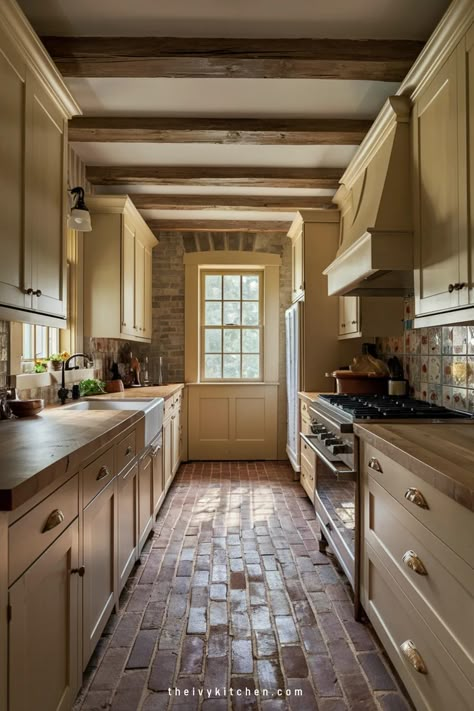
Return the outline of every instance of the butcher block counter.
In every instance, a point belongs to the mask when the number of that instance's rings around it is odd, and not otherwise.
[[[358,436],[416,475],[435,488],[470,510],[474,510],[474,421],[454,424],[449,423],[433,424],[354,424],[354,431]]]
[[[181,391],[184,387],[184,383],[177,383],[158,386],[148,386],[128,388],[121,392],[113,393],[109,393],[103,396],[93,396],[107,399],[120,399],[149,398],[158,398],[160,397],[166,400]]]
[[[56,479],[68,473],[73,473],[80,463],[117,435],[144,417],[142,411],[99,410],[83,412],[67,410],[67,408],[52,408],[44,410],[39,416],[0,421],[0,510],[10,511],[19,507]]]

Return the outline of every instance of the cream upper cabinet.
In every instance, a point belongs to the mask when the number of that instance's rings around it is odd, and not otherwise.
[[[470,28],[466,36],[466,61],[468,81],[467,87],[468,95],[466,110],[466,126],[471,127],[468,131],[468,148],[467,152],[468,168],[468,217],[469,221],[468,225],[470,254],[467,256],[470,260],[470,268],[471,280],[469,284],[469,303],[474,306],[474,282],[472,276],[472,270],[474,267],[474,130],[471,129],[474,124],[474,23]]]
[[[23,321],[65,326],[67,285],[66,280],[66,222],[67,188],[66,179],[67,121],[72,115],[81,113],[52,62],[16,4],[7,1],[0,6],[0,103],[2,107],[0,119],[0,233],[3,248],[0,269],[0,309],[4,318]]]
[[[415,198],[415,313],[417,318],[439,314],[426,320],[428,326],[468,319],[463,309],[473,302],[470,261],[473,249],[469,234],[472,229],[472,211],[468,207],[469,196],[472,201],[472,174],[468,169],[468,161],[472,161],[472,131],[468,131],[470,113],[474,104],[472,66],[474,62],[472,44],[472,26],[435,75],[416,99],[413,115],[414,180]],[[471,230],[467,220],[470,213]],[[417,325],[424,325],[422,318]]]
[[[346,336],[359,335],[359,297],[339,297],[339,336]]]
[[[339,340],[363,337],[399,336],[403,334],[404,301],[402,297],[347,297],[339,297]]]
[[[158,242],[131,201],[127,196],[88,196],[86,202],[91,212],[92,232],[85,234],[84,241],[84,332],[86,336],[116,338],[146,342],[151,342],[152,330],[152,251]]]

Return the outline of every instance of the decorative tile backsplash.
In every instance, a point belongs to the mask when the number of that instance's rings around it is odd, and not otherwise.
[[[411,328],[411,306],[407,303],[404,335],[398,338],[377,338],[377,350],[386,361],[391,356],[395,355],[403,362],[405,376],[409,382],[411,394],[418,398],[451,408],[474,412],[474,325],[463,325],[415,329]]]

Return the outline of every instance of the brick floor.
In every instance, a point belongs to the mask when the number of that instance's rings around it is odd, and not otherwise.
[[[267,711],[284,709],[342,711],[349,709],[409,711],[410,707],[370,627],[353,621],[348,584],[329,558],[318,553],[315,511],[286,463],[241,462],[183,464],[158,516],[155,529],[122,594],[120,611],[112,616],[87,671],[74,711],[151,711],[175,709],[210,711],[241,709]],[[224,689],[234,689],[234,696],[226,695]],[[277,689],[283,689],[283,697],[277,696]]]

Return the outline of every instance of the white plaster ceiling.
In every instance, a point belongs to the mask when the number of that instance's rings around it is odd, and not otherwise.
[[[396,93],[398,83],[363,81],[295,79],[192,79],[150,78],[133,79],[125,78],[67,78],[66,82],[85,114],[93,116],[115,115],[236,117],[255,118],[294,118],[323,117],[357,119],[374,119],[388,95]]]
[[[225,0],[18,0],[37,33],[45,35],[227,37],[314,37],[375,39],[427,39],[449,4],[447,0]],[[295,79],[129,79],[67,78],[67,83],[86,116],[156,116],[161,117],[334,118],[373,119],[387,98],[397,90],[397,83]],[[344,169],[357,150],[357,146],[269,146],[135,143],[73,143],[74,150],[89,165],[206,166],[331,167]],[[128,192],[249,195],[332,195],[334,190],[267,188],[133,185],[97,188],[101,192]],[[251,219],[252,215],[262,219],[284,219],[285,213],[245,213],[226,211],[217,212],[218,219]],[[207,211],[177,211],[169,211],[172,219],[186,219],[197,213],[198,219],[216,219]],[[160,218],[164,211],[154,211]]]
[[[342,168],[346,166],[356,151],[356,146],[310,146],[217,144],[219,145],[199,144],[133,143],[72,143],[73,150],[89,165],[138,165],[149,166],[153,165],[221,166],[306,167],[331,167]]]
[[[155,36],[260,37],[307,37],[393,39],[426,39],[448,5],[449,0],[206,0],[18,0],[38,33],[52,35]]]

